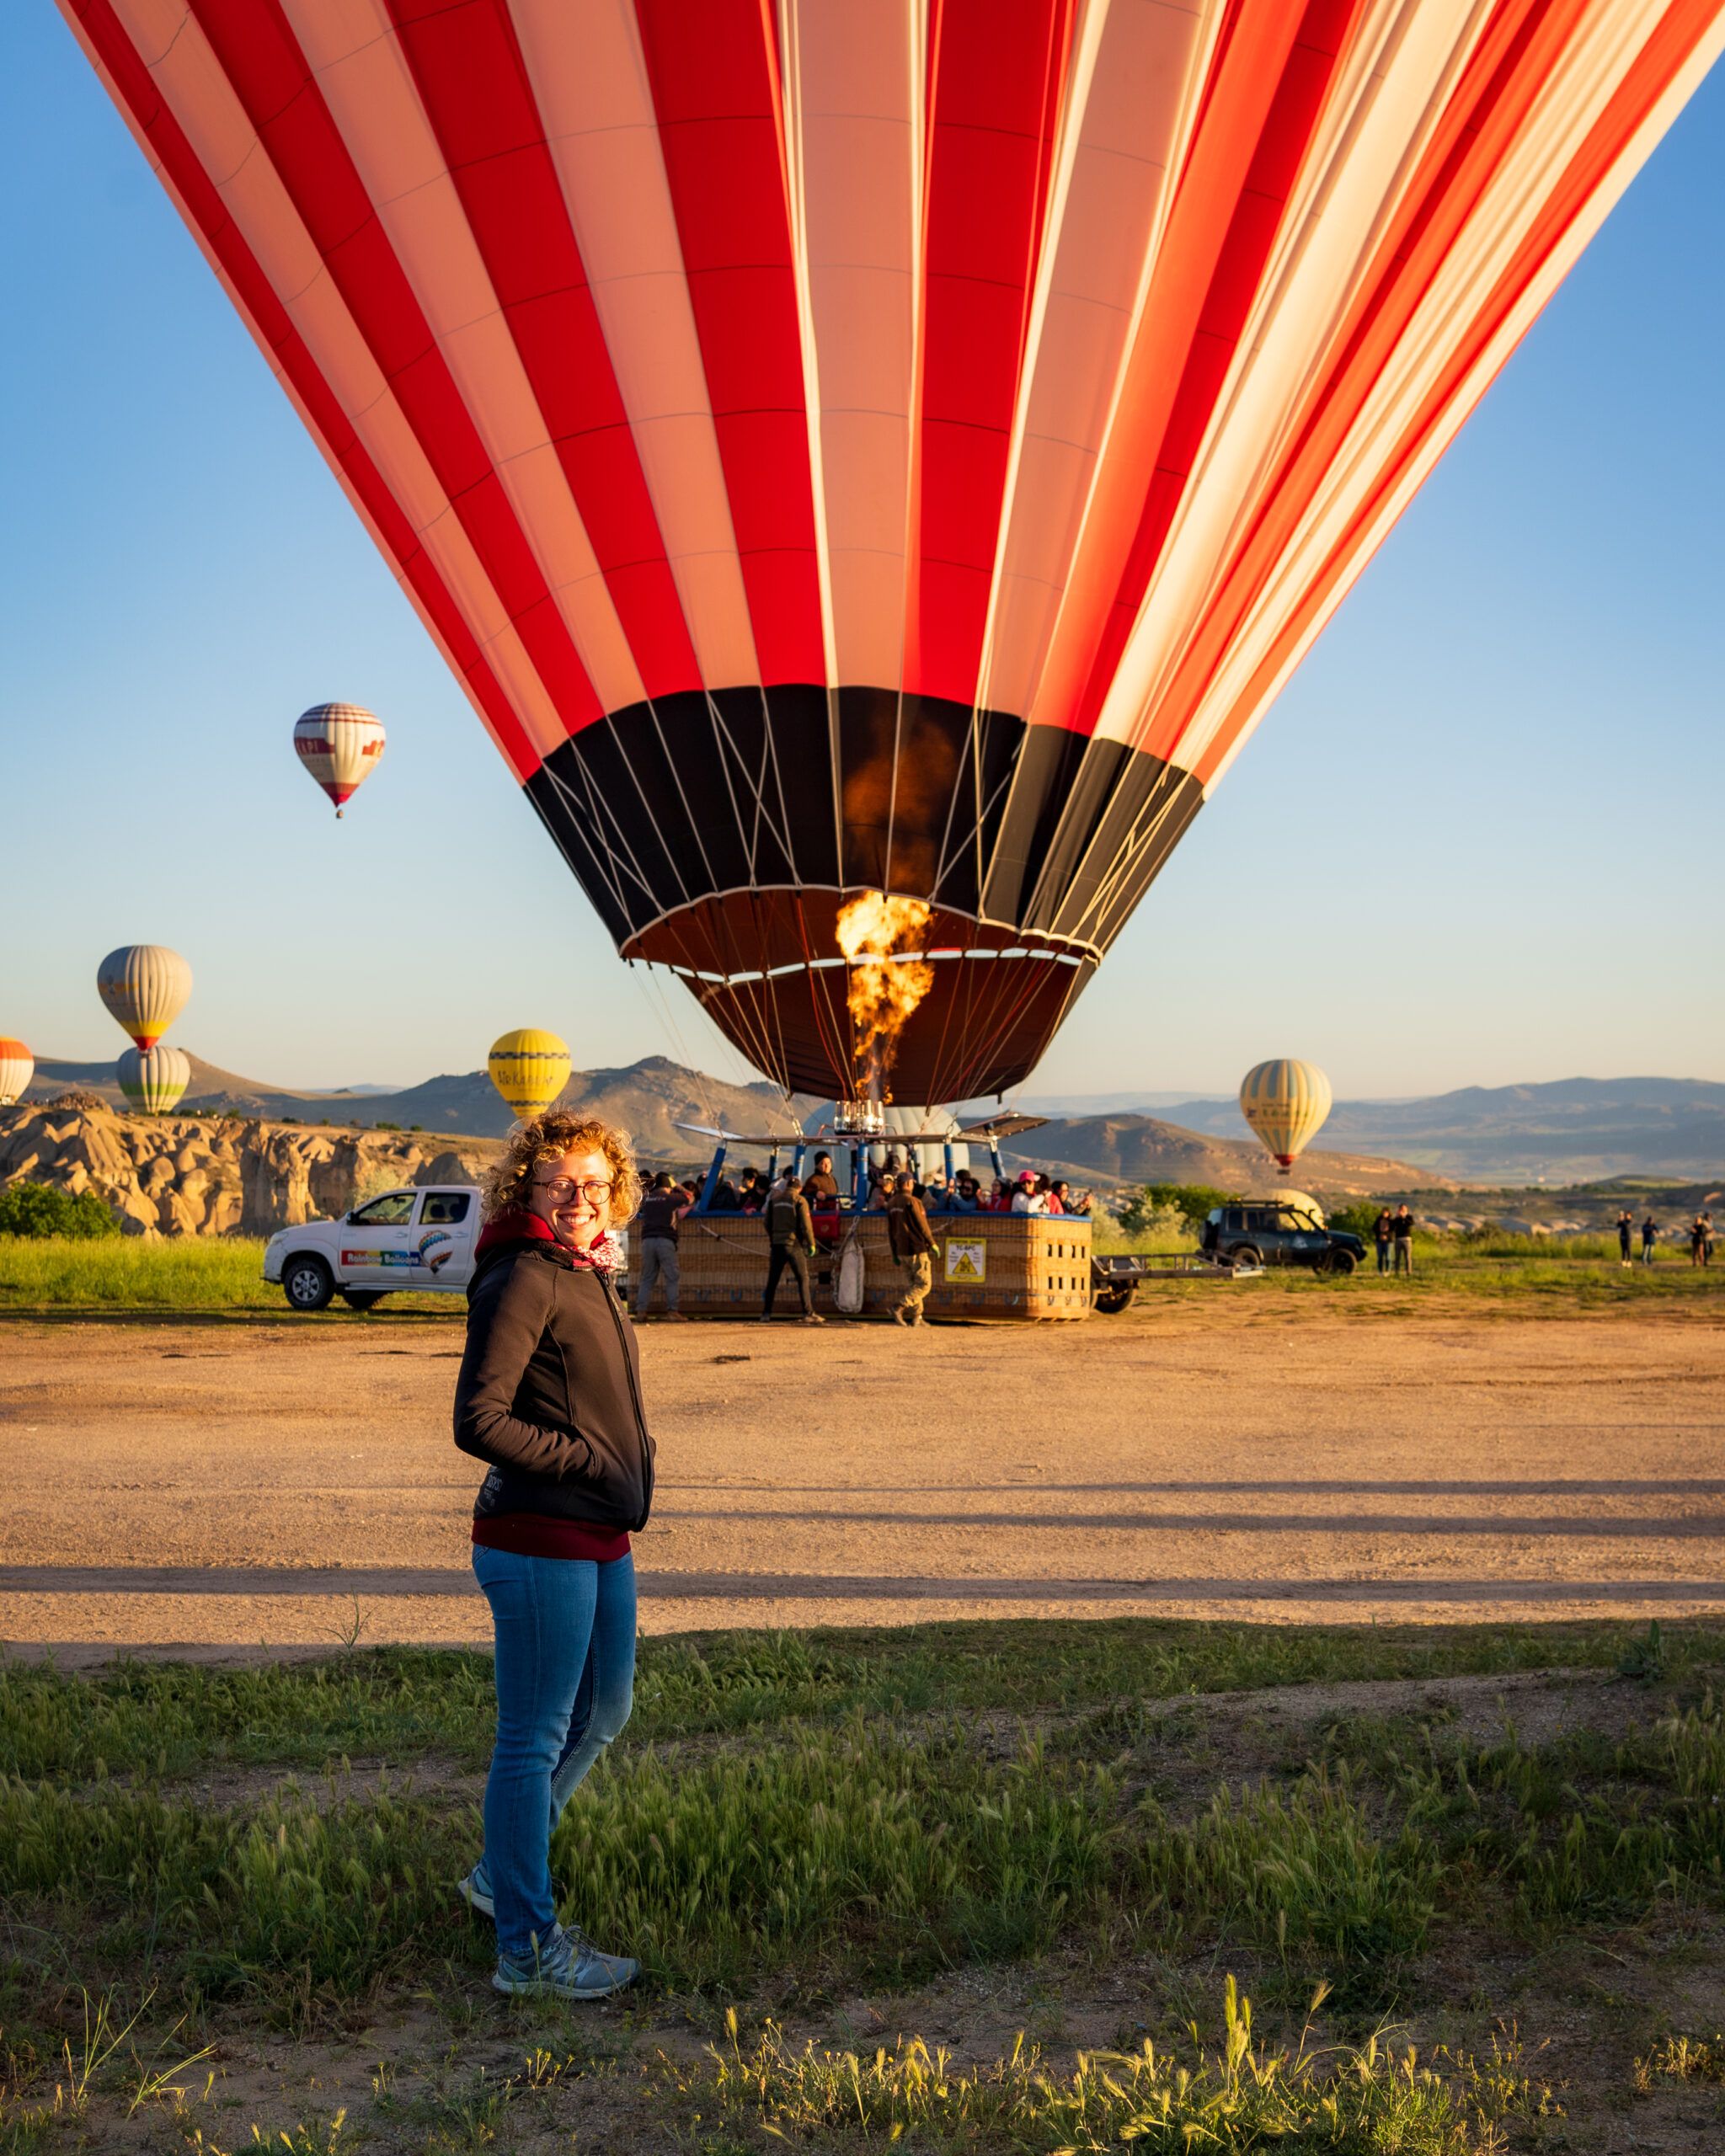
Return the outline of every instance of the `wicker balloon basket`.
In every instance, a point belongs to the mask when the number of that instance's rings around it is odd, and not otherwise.
[[[924,1307],[928,1315],[1012,1321],[1077,1320],[1088,1316],[1092,1307],[1090,1225],[1083,1219],[1007,1215],[934,1215],[930,1222],[936,1238],[932,1287]],[[769,1255],[765,1225],[759,1217],[718,1214],[685,1218],[680,1239],[681,1308],[688,1315],[755,1317],[760,1314]],[[862,1316],[886,1315],[903,1297],[905,1276],[891,1256],[884,1215],[846,1216],[810,1266],[817,1310],[832,1315],[840,1251],[848,1236],[856,1236],[865,1261]],[[780,1283],[775,1314],[790,1319],[798,1311],[795,1279],[787,1273]],[[663,1310],[662,1296],[655,1291],[654,1310]]]

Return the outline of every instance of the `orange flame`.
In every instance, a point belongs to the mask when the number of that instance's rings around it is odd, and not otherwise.
[[[902,1028],[934,983],[933,966],[922,956],[905,952],[924,931],[932,910],[926,901],[869,890],[841,908],[836,920],[836,940],[849,964],[847,994],[861,1091],[867,1098],[888,1099],[885,1081]]]

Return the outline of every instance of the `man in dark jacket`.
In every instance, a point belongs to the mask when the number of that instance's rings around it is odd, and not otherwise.
[[[924,1207],[915,1194],[913,1177],[907,1172],[900,1172],[886,1206],[888,1233],[893,1257],[908,1276],[905,1291],[892,1315],[900,1325],[919,1326],[925,1324],[922,1305],[932,1285],[932,1260],[936,1245]]]
[[[1413,1273],[1413,1241],[1416,1221],[1406,1203],[1399,1206],[1391,1223],[1394,1251],[1394,1267],[1397,1274]]]
[[[655,1175],[638,1213],[633,1229],[638,1256],[633,1316],[639,1321],[649,1310],[655,1282],[664,1282],[667,1320],[684,1322],[680,1310],[679,1226],[688,1205],[670,1172],[662,1171]]]
[[[762,1312],[762,1321],[772,1319],[778,1285],[787,1266],[793,1272],[799,1291],[804,1323],[824,1323],[813,1307],[809,1262],[816,1251],[813,1222],[800,1180],[794,1174],[785,1177],[766,1200],[764,1214],[769,1243],[769,1259]]]
[[[816,1154],[814,1170],[804,1182],[804,1195],[812,1209],[823,1198],[836,1199],[840,1194],[837,1179],[833,1171],[832,1157],[829,1152],[824,1150]]]
[[[1633,1215],[1628,1209],[1621,1209],[1617,1223],[1617,1231],[1620,1247],[1620,1261],[1622,1267],[1628,1267],[1632,1263],[1632,1247],[1634,1228]]]

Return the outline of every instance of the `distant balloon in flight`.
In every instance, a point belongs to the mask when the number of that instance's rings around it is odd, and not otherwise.
[[[179,953],[163,946],[141,945],[120,947],[108,954],[98,969],[97,990],[106,1009],[141,1052],[152,1048],[168,1030],[188,1000],[192,988],[192,970]]]
[[[507,1033],[494,1043],[489,1057],[489,1072],[493,1086],[519,1119],[540,1114],[557,1100],[568,1081],[572,1065],[566,1044],[551,1032],[526,1027]]]
[[[385,728],[372,712],[355,705],[334,701],[316,705],[307,710],[295,723],[293,739],[295,750],[307,771],[335,804],[338,819],[341,817],[344,804],[380,762],[386,744]]]
[[[177,1107],[191,1079],[191,1065],[184,1051],[163,1044],[142,1052],[135,1049],[126,1051],[118,1060],[116,1070],[119,1084],[127,1101],[145,1114],[166,1114]]]
[[[31,1081],[35,1067],[32,1053],[24,1042],[13,1037],[0,1037],[0,1106],[13,1104],[20,1098]]]
[[[1313,1065],[1282,1058],[1261,1063],[1247,1074],[1240,1089],[1240,1107],[1247,1123],[1283,1168],[1287,1169],[1316,1135],[1329,1113],[1333,1097],[1326,1073]]]

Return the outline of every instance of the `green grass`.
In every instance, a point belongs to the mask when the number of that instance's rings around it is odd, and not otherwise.
[[[1477,1993],[1508,1981],[1525,2017],[1539,2004],[1525,1972],[1547,1972],[1567,2015],[1581,2010],[1562,1972],[1597,1943],[1658,1958],[1699,1927],[1725,1926],[1725,1625],[1299,1628],[1110,1620],[644,1641],[635,1721],[563,1818],[553,1849],[563,1913],[646,1965],[633,2012],[730,2037],[656,2067],[608,2053],[637,2104],[706,2156],[784,2136],[827,2149],[900,2136],[927,2149],[1260,2148],[1481,2152],[1521,2145],[1550,2100],[1483,2024]],[[238,1670],[140,1663],[87,1678],[0,1664],[0,2151],[58,2145],[71,2127],[60,2097],[93,2025],[126,2032],[131,2063],[83,2073],[95,2111],[250,2029],[335,2045],[413,1999],[441,2009],[447,2031],[402,2086],[382,2067],[368,2113],[339,2134],[451,2148],[505,2142],[511,2121],[561,2126],[595,2060],[499,2068],[486,1943],[451,1892],[480,1842],[471,1788],[450,1775],[483,1764],[493,1732],[489,1664],[479,1654],[387,1648]],[[955,1983],[943,1999],[1041,1991],[1050,2025],[1000,2054],[944,2060],[892,2004]],[[1478,1694],[1467,1722],[1438,1689],[1450,1676],[1569,1672],[1560,1734],[1525,1740]],[[1646,2020],[1616,2033],[1623,2088],[1672,2089],[1711,2078],[1717,2052]],[[1227,1694],[1405,1679],[1402,1705],[1372,1717],[1338,1702],[1306,1725],[1225,1705]],[[1108,2047],[1060,2051],[1060,2001],[1089,1996],[1133,2004]],[[336,2104],[303,2098],[264,2135],[328,2135]],[[1447,2053],[1375,2036],[1387,2017],[1438,2019]],[[248,2140],[176,2111],[181,2138],[207,2156]],[[896,2017],[859,2049],[843,2020],[861,1998]],[[836,2038],[804,2041],[809,2018],[838,2015]],[[1256,2036],[1233,1977],[1269,2017]]]
[[[86,1310],[96,1313],[134,1312],[161,1315],[263,1313],[290,1316],[280,1283],[266,1283],[262,1277],[264,1241],[243,1237],[188,1237],[151,1242],[132,1238],[83,1240],[0,1236],[0,1311]],[[391,1294],[387,1309],[457,1319],[466,1315],[462,1299],[445,1294]],[[355,1316],[338,1299],[322,1321],[352,1321]]]

